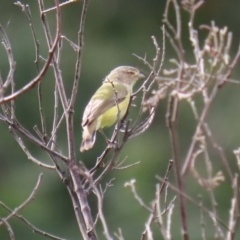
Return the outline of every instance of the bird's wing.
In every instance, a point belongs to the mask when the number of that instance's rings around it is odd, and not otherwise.
[[[118,104],[121,102],[125,99],[128,94],[128,90],[125,85],[117,83],[112,83],[114,84],[108,83],[103,83],[103,85],[97,90],[86,107],[83,115],[82,124],[83,127],[87,125],[93,121],[108,109],[115,105],[116,105],[116,101]]]

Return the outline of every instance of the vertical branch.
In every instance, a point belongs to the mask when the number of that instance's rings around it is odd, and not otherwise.
[[[1,25],[0,26],[0,32],[1,32],[3,36],[2,43],[4,47],[7,54],[9,65],[9,70],[8,74],[7,79],[3,85],[3,82],[1,77],[0,90],[0,100],[4,95],[4,93],[7,89],[10,83],[11,85],[11,95],[14,94],[15,90],[14,74],[15,70],[15,64],[16,66],[14,59],[11,44],[9,39],[7,35]],[[14,99],[10,102],[11,106],[10,112],[11,116],[10,117],[8,116],[12,121],[15,120],[15,106]],[[8,111],[8,106],[4,104],[2,105],[2,109],[5,109],[5,111]]]
[[[112,236],[110,234],[106,220],[104,215],[103,208],[103,199],[104,193],[101,188],[101,185],[99,190],[96,185],[95,185],[92,178],[90,174],[89,173],[87,177],[93,189],[93,193],[96,195],[98,204],[98,214],[102,224],[104,232],[103,232],[107,240],[113,240]]]
[[[4,92],[3,86],[4,86],[2,78],[1,71],[0,72],[0,100],[3,96]]]
[[[79,201],[77,197],[76,193],[74,189],[71,188],[73,187],[65,183],[67,185],[67,189],[71,198],[73,205],[74,210],[76,218],[77,218],[78,225],[82,234],[84,240],[88,240],[92,239],[88,237],[86,226],[85,226],[83,217],[82,210],[79,206]]]
[[[34,44],[35,48],[35,62],[37,70],[38,75],[40,71],[39,60],[39,42],[37,39],[37,38],[33,23],[30,9],[29,5],[25,5],[18,1],[15,4],[15,5],[20,6],[26,17],[30,27],[32,34]],[[41,122],[42,135],[45,142],[46,140],[46,128],[45,115],[43,109],[42,97],[42,93],[41,82],[39,82],[38,85],[38,94],[39,110]]]
[[[46,143],[47,132],[46,127],[46,125],[45,116],[43,108],[43,102],[42,85],[40,81],[38,84],[38,96],[39,110],[41,122],[41,127],[43,139]]]
[[[67,99],[66,95],[63,81],[61,72],[59,68],[59,65],[57,61],[57,56],[54,52],[52,62],[55,78],[58,85],[58,89],[60,97],[65,114],[67,110]],[[50,49],[52,45],[52,39],[50,29],[46,15],[44,12],[44,5],[43,0],[38,0],[41,16],[43,27],[47,42],[47,43]],[[59,7],[57,7],[56,16],[57,14],[57,31],[59,34],[60,37],[61,28],[60,15],[60,11]],[[58,6],[58,0],[54,0],[57,1],[56,6]]]
[[[167,123],[169,130],[171,141],[171,145],[173,158],[175,170],[175,175],[180,193],[184,192],[184,186],[182,177],[180,173],[181,164],[179,156],[178,143],[178,121],[179,101],[177,97],[177,91],[181,91],[180,90],[183,84],[184,66],[185,62],[184,59],[185,57],[181,39],[182,35],[181,22],[181,17],[179,7],[177,1],[173,0],[174,1],[167,1],[164,16],[164,20],[166,23],[166,25],[170,30],[174,36],[174,39],[166,30],[166,35],[169,39],[178,56],[179,60],[178,80],[181,80],[177,84],[176,91],[173,91],[169,98],[168,108],[166,117],[167,119]],[[183,239],[188,240],[189,239],[187,225],[187,218],[185,204],[183,195],[179,193],[180,209],[180,214],[183,233]],[[176,18],[176,29],[172,26],[168,19],[168,14],[170,2],[172,2],[175,10]]]
[[[179,102],[178,101],[177,96],[175,96],[171,95],[169,99],[167,116],[167,122],[170,134],[172,151],[173,158],[175,170],[175,174],[178,186],[179,192],[181,193],[185,192],[182,178],[180,172],[181,163],[180,162],[178,146],[177,122],[178,114],[178,106]],[[188,240],[189,239],[187,226],[187,218],[184,197],[182,194],[179,194],[180,206],[180,211],[181,221],[183,233],[183,238],[184,240]]]
[[[228,230],[229,228],[226,238],[226,240],[231,240],[235,239],[235,236],[239,220],[239,182],[238,184],[239,178],[239,176],[240,175],[236,174],[232,183],[233,193],[233,197],[231,201],[231,208],[229,212],[229,217]]]
[[[14,60],[11,45],[9,39],[2,26],[0,24],[0,33],[1,33],[3,37],[2,39],[2,43],[6,51],[8,59],[9,65],[9,70],[7,78],[3,86],[1,92],[2,90],[2,96],[0,96],[0,101],[3,96],[5,91],[8,87],[13,81],[14,74],[15,70],[15,65],[16,65]]]
[[[218,222],[216,219],[218,218],[217,206],[217,202],[214,194],[213,187],[209,186],[211,187],[207,187],[207,189],[209,193],[211,203],[212,207],[213,217],[213,222],[215,229],[215,234],[216,238],[223,238],[223,234]],[[213,173],[212,164],[209,157],[205,140],[203,138],[202,143],[203,141],[203,146],[204,156],[206,168],[209,183],[214,181],[213,178]]]
[[[89,0],[84,0],[83,3],[82,11],[81,15],[80,26],[78,34],[78,51],[76,65],[75,76],[73,86],[70,103],[69,103],[66,117],[67,129],[68,149],[69,153],[70,165],[75,167],[76,161],[75,151],[74,140],[73,118],[73,114],[74,106],[78,88],[79,81],[81,70],[82,49],[83,45],[84,28]],[[86,222],[87,229],[93,229],[93,221],[91,216],[90,209],[87,202],[87,198],[82,185],[81,181],[78,181],[79,176],[78,175],[75,171],[74,167],[70,167],[69,170],[70,170],[71,176],[73,179],[74,184],[78,184],[74,186],[75,189],[79,189],[79,193],[78,197],[81,208],[87,210],[83,212],[83,215]],[[86,212],[86,216],[84,216],[85,214]]]
[[[53,124],[51,134],[51,139],[52,143],[51,145],[51,149],[54,150],[56,146],[57,131],[58,123],[57,125],[58,121],[58,106],[59,102],[58,93],[57,83],[55,81],[54,97],[54,109]],[[50,144],[50,139],[49,142]]]
[[[78,200],[79,206],[80,204],[81,214],[82,214],[86,231],[87,232],[83,233],[83,236],[87,234],[86,238],[83,240],[96,240],[97,238],[95,231],[94,224],[92,218],[91,212],[87,199],[86,193],[83,187],[79,174],[79,169],[78,167],[72,159],[68,164],[68,168],[73,182],[74,192],[75,193]]]
[[[82,55],[83,46],[84,42],[83,43],[84,37],[84,30],[87,13],[88,6],[89,2],[89,0],[84,0],[83,3],[81,17],[80,21],[80,25],[78,33],[78,47],[76,64],[75,69],[75,75],[74,80],[71,97],[69,108],[73,108],[75,103],[78,87],[80,75],[81,73]]]
[[[71,99],[66,113],[67,135],[68,142],[69,160],[68,168],[73,182],[75,192],[80,205],[80,206],[87,232],[88,239],[93,240],[97,239],[97,238],[93,221],[90,208],[88,203],[86,194],[83,187],[82,183],[79,177],[79,169],[76,163],[75,149],[74,142],[73,116],[73,112],[77,91],[79,81],[81,66],[81,61],[83,42],[84,28],[87,11],[87,8],[89,0],[84,0],[83,4],[80,24],[79,37],[79,46],[77,58],[75,75],[71,97]]]

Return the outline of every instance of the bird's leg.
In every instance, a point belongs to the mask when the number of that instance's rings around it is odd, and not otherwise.
[[[110,148],[116,148],[117,144],[116,142],[111,140],[110,138],[109,140],[102,129],[99,129],[99,131],[105,139],[106,142]]]
[[[123,122],[121,119],[119,128],[121,132],[125,132],[126,128],[126,121],[123,120]]]

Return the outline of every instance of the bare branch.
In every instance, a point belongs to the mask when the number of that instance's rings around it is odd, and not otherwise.
[[[55,39],[52,45],[49,50],[49,54],[45,64],[37,76],[27,84],[19,90],[8,96],[0,98],[0,104],[10,101],[17,98],[19,96],[33,87],[43,78],[48,69],[55,52],[57,46],[60,38],[60,20],[58,13],[57,15],[57,27]],[[2,26],[0,29],[2,30]],[[56,5],[58,6],[57,3]],[[58,10],[57,13],[59,12]]]
[[[36,184],[28,198],[19,206],[12,211],[11,212],[8,216],[3,219],[6,221],[7,221],[11,218],[27,205],[29,202],[33,200],[39,187],[41,183],[43,174],[40,174],[39,176]],[[6,205],[1,202],[0,201],[0,205],[4,206]],[[0,220],[0,227],[3,223],[2,220],[1,222]]]

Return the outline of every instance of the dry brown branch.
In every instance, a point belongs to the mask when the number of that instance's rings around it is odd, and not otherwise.
[[[41,70],[38,75],[27,84],[23,87],[17,91],[8,96],[5,96],[1,97],[0,102],[0,104],[8,102],[15,99],[22,94],[29,90],[37,84],[44,76],[48,69],[53,57],[59,41],[60,37],[60,19],[59,12],[58,10],[56,15],[57,21],[57,26],[55,39],[53,43],[49,49],[49,53],[46,62]],[[7,36],[4,32],[1,26],[0,25],[0,29],[3,35],[3,37],[8,43]],[[12,66],[10,66],[10,75],[12,75],[13,70],[14,72],[14,67]],[[6,87],[7,87],[9,81],[7,79],[6,84],[5,88]],[[56,0],[56,6],[58,6],[58,1]],[[7,44],[7,49],[11,49]],[[7,51],[8,57],[9,55]],[[11,59],[10,64],[12,61]]]
[[[15,211],[14,216],[20,220],[29,227],[32,231],[44,236],[45,236],[51,239],[58,240],[66,240],[66,239],[55,236],[44,231],[39,229],[39,228],[36,227],[25,218],[17,213]],[[5,203],[0,202],[1,205],[7,210],[11,213],[14,211],[4,204]]]
[[[43,174],[40,174],[39,176],[36,184],[28,198],[20,205],[12,211],[10,213],[7,217],[4,218],[4,221],[7,221],[17,214],[17,213],[25,207],[26,207],[26,206],[29,202],[33,200],[39,187],[41,183]],[[5,206],[5,204],[1,202],[0,201],[0,205]],[[0,227],[3,223],[2,220],[1,222],[0,220]]]
[[[233,192],[233,197],[231,201],[231,208],[229,212],[229,220],[228,227],[229,231],[227,233],[226,240],[230,240],[234,239],[236,233],[236,229],[239,221],[239,184],[239,177],[237,173],[234,178],[233,185],[232,184]]]
[[[168,182],[168,185],[171,189],[179,194],[181,194],[184,198],[184,199],[189,201],[200,208],[204,213],[208,214],[208,215],[212,220],[213,222],[218,221],[225,229],[229,231],[228,227],[227,226],[221,219],[217,218],[213,215],[215,214],[209,210],[201,204],[198,203],[198,201],[188,195],[184,192],[180,192],[177,187],[172,184]],[[156,176],[156,177],[159,181],[164,182],[164,179],[159,176]]]

